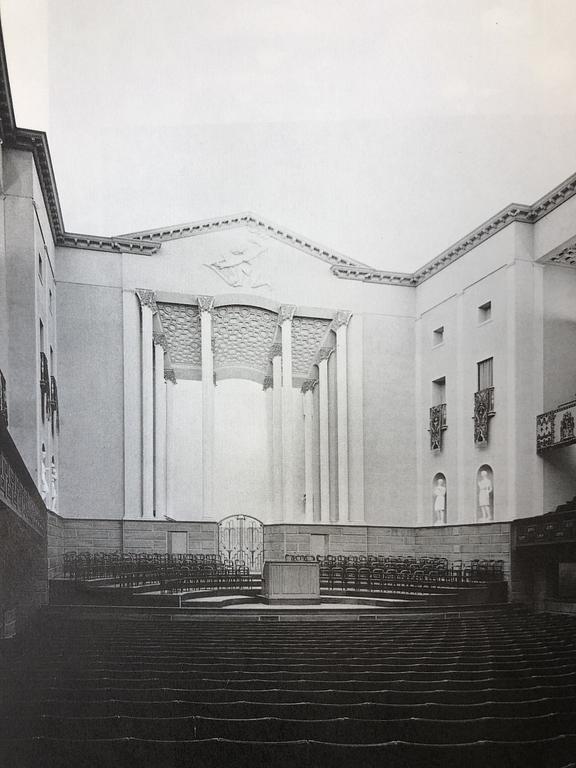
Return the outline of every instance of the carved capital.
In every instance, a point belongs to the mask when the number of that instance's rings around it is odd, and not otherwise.
[[[178,383],[177,382],[174,370],[171,368],[165,368],[164,371],[164,378],[168,383],[168,381],[174,384]]]
[[[167,339],[165,334],[160,332],[153,332],[153,341],[154,345],[161,346],[165,354],[168,352],[168,344]]]
[[[343,310],[339,310],[336,314],[332,321],[331,328],[332,330],[336,331],[343,326],[347,326],[350,320],[352,313],[348,311]]]
[[[278,321],[281,326],[285,321],[293,319],[296,308],[296,305],[280,305],[278,312]]]
[[[140,307],[147,307],[152,310],[153,314],[157,312],[157,308],[155,292],[151,290],[145,289],[137,289],[136,294],[140,302]]]
[[[214,302],[215,300],[213,296],[197,296],[198,306],[200,313],[205,312],[212,312],[214,308]]]
[[[263,390],[265,391],[273,387],[273,377],[271,376],[265,376],[263,382]]]
[[[282,346],[280,343],[276,343],[271,346],[270,351],[270,358],[273,359],[274,357],[281,356],[282,352]]]
[[[304,395],[307,392],[312,392],[314,388],[316,385],[317,381],[313,379],[308,379],[303,382],[303,383],[301,387],[301,391]]]
[[[322,362],[324,360],[328,360],[334,351],[334,347],[320,347],[318,354],[318,362]]]

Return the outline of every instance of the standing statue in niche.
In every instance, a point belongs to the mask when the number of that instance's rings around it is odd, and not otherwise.
[[[433,521],[434,525],[443,525],[446,521],[446,493],[447,489],[444,477],[439,477],[433,490],[434,500],[434,517]]]
[[[46,503],[48,499],[50,490],[47,479],[46,452],[45,444],[43,442],[41,450],[40,475],[40,491],[42,499]]]
[[[55,460],[55,456],[52,456],[51,465],[50,495],[51,497],[51,509],[56,510],[58,492],[57,487],[58,478]]]
[[[491,494],[493,490],[493,487],[491,479],[487,470],[481,470],[479,479],[478,480],[478,504],[480,511],[480,521],[491,521],[492,517]]]

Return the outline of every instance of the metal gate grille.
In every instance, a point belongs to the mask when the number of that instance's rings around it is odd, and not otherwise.
[[[222,558],[232,561],[242,561],[252,573],[260,573],[263,565],[263,524],[258,520],[249,516],[239,515],[223,519],[219,524],[219,553]]]

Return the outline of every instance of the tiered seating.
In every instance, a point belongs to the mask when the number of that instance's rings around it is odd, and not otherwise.
[[[318,561],[320,565],[321,588],[330,590],[385,592],[415,593],[439,591],[447,585],[478,584],[495,581],[502,581],[504,577],[504,560],[473,560],[467,563],[459,560],[450,564],[446,558],[437,557],[349,556],[319,556],[286,554],[286,560]]]
[[[256,766],[421,766],[448,768],[502,766],[561,768],[573,762],[576,748],[576,617],[535,615],[519,610],[501,609],[486,617],[472,613],[448,620],[437,615],[358,622],[317,621],[274,623],[240,619],[216,622],[196,620],[192,622],[79,620],[48,617],[23,659],[6,659],[0,682],[0,764],[14,768],[88,766]]]
[[[106,585],[130,589],[141,586],[149,585],[151,590],[155,587],[162,592],[170,592],[200,590],[237,590],[247,588],[253,580],[247,567],[242,560],[229,561],[220,558],[216,555],[191,554],[181,555],[137,553],[133,554],[96,552],[64,553],[64,577],[84,582],[104,580]]]

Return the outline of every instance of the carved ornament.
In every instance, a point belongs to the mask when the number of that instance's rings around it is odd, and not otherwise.
[[[156,297],[154,291],[147,289],[137,289],[136,294],[140,302],[140,307],[147,307],[152,310],[153,314],[157,312]]]
[[[278,323],[281,325],[286,321],[293,319],[296,308],[296,305],[281,305],[278,310]]]

